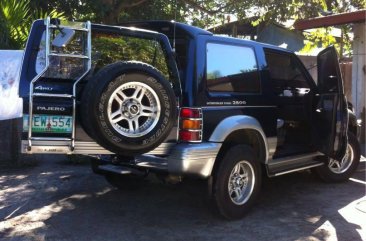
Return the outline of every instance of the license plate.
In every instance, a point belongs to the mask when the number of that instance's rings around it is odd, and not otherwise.
[[[32,128],[32,132],[37,133],[71,133],[72,131],[72,118],[71,116],[49,115],[33,115]],[[24,115],[23,118],[23,131],[27,132],[29,127],[29,115]]]

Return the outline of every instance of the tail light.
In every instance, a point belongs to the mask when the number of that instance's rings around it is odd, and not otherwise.
[[[179,121],[179,140],[183,142],[201,142],[202,140],[202,126],[203,128],[202,110],[199,108],[181,108],[180,110]]]

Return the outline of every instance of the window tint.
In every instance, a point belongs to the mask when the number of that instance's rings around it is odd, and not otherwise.
[[[275,93],[280,96],[284,96],[289,97],[303,95],[307,94],[310,90],[309,85],[303,72],[299,61],[295,57],[290,54],[284,53],[278,53],[269,51],[265,51],[266,60],[270,74],[271,81],[274,88]]]
[[[337,61],[336,63],[337,56],[334,56],[334,53],[330,51],[327,51],[318,56],[318,77],[319,75],[318,82],[318,86],[321,92],[324,93],[338,92],[339,86],[338,87],[338,82]]]
[[[169,72],[165,54],[160,43],[153,39],[147,39],[131,37],[118,34],[93,31],[92,34],[92,73],[107,65],[120,61],[140,61],[149,64],[153,66],[163,73],[163,75],[169,79]],[[83,59],[62,57],[50,57],[50,66],[44,76],[49,78],[68,79],[77,79],[84,70],[84,64]],[[51,45],[51,52],[55,53],[76,54],[82,54],[81,42],[83,38],[86,38],[82,32],[77,32],[68,45],[62,48],[57,48]],[[39,46],[35,68],[37,74],[41,72],[44,69],[46,60],[45,46],[45,33],[43,33]],[[50,36],[56,36],[59,30],[53,30]]]
[[[125,36],[118,34],[98,32],[92,32],[92,61],[96,71],[97,70],[106,65],[119,61],[131,61],[131,60],[144,62],[153,66],[163,73],[167,77],[169,77],[169,73],[164,51],[163,50],[161,44],[157,41],[152,39],[134,38],[136,37]]]
[[[236,46],[219,44],[209,43],[207,46],[207,70],[206,74],[207,78],[207,84],[208,90],[215,92],[235,92],[256,93],[260,92],[260,83],[258,69],[254,51],[248,47]]]

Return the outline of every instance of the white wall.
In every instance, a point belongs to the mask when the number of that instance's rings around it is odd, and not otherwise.
[[[366,40],[366,22],[364,23],[353,24],[354,39],[353,44],[353,56],[352,79],[352,96],[353,102],[356,112],[357,118],[362,119],[361,138],[360,138],[363,155],[365,155],[366,149],[366,133],[365,129],[366,121],[366,108],[365,110],[366,102]]]
[[[352,80],[353,84],[352,87],[353,99],[353,103],[355,107],[358,118],[361,118],[361,114],[365,107],[366,101],[365,95],[366,91],[365,85],[366,77],[366,60],[365,62],[366,54],[366,30],[365,32],[366,27],[366,23],[361,23],[357,24],[354,24],[353,29],[354,34],[353,49],[353,57]]]
[[[19,85],[19,79],[21,64],[23,56],[23,51],[7,50],[0,50],[0,120],[5,120],[10,119],[17,118],[22,116],[22,102],[18,95]]]

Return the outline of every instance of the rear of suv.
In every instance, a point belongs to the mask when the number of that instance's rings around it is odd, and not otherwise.
[[[284,49],[251,41],[218,36],[204,30],[183,24],[164,21],[137,22],[116,26],[62,22],[48,19],[34,22],[28,41],[23,62],[20,94],[24,101],[24,132],[21,150],[25,153],[52,153],[98,155],[92,162],[93,171],[102,175],[113,185],[122,188],[137,183],[150,172],[167,177],[193,176],[208,180],[211,199],[219,213],[228,218],[240,218],[250,209],[259,193],[263,174],[271,177],[306,169],[311,169],[326,181],[345,181],[351,176],[359,163],[360,153],[357,137],[359,126],[345,99],[342,78],[335,49],[330,46],[318,55],[318,79],[316,83],[296,55]]]

